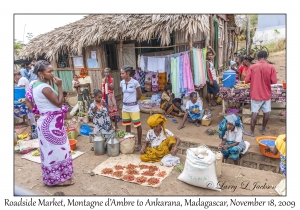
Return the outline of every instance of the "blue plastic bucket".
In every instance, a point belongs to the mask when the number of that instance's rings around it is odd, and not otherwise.
[[[236,72],[232,70],[226,70],[228,71],[224,71],[223,76],[223,87],[227,87],[230,88],[234,86],[235,85],[236,77]]]
[[[22,98],[25,98],[25,88],[17,86],[15,87],[14,88],[14,101],[17,101]]]

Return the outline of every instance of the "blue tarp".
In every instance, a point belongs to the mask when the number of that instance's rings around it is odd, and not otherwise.
[[[258,15],[258,23],[257,30],[265,30],[269,28],[280,28],[285,27],[286,23],[286,15],[284,14],[277,15],[279,14],[275,15]]]

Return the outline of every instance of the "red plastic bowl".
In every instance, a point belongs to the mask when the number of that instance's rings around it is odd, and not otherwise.
[[[272,140],[276,141],[277,137],[273,136],[260,136],[262,137],[258,137],[256,140],[256,141],[259,145],[260,151],[263,155],[268,157],[273,158],[279,159],[280,157],[279,151],[277,155],[272,155],[274,154],[270,152],[266,153],[265,151],[266,145],[261,143],[260,141],[263,140]]]
[[[75,150],[77,142],[77,140],[75,139],[69,139],[69,142],[71,150]]]

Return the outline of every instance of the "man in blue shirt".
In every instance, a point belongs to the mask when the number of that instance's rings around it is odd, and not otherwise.
[[[22,77],[24,77],[28,79],[29,81],[29,76],[28,75],[30,67],[30,64],[22,64],[22,67],[20,71]]]
[[[37,75],[33,73],[35,64],[37,62],[34,58],[31,63],[31,69],[29,71],[29,83],[33,81],[38,79],[38,76]]]

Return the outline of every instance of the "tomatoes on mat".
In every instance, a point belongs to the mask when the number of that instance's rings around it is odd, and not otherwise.
[[[113,169],[111,168],[104,168],[101,173],[104,174],[112,174],[113,173]]]
[[[143,184],[142,183],[146,182],[147,178],[144,176],[139,176],[141,177],[136,177],[135,181],[139,184]]]
[[[137,170],[133,169],[129,169],[129,171],[128,169],[126,173],[130,175],[138,175],[139,173]]]
[[[165,177],[166,173],[167,175],[166,171],[162,171],[158,173],[157,176],[160,177]]]
[[[134,181],[134,179],[135,179],[133,175],[125,175],[121,178],[123,178],[123,180],[128,181]]]
[[[161,181],[157,178],[152,178],[154,177],[150,178],[149,178],[147,182],[148,182],[149,185],[155,185],[159,183]]]
[[[124,168],[125,167],[120,165],[116,165],[113,167],[117,170],[123,170]]]
[[[158,170],[158,167],[156,166],[149,166],[149,171],[153,171],[154,172]]]
[[[126,166],[126,169],[134,169],[138,167],[137,165],[129,164]]]
[[[152,176],[156,173],[153,171],[147,170],[149,171],[145,171],[141,174],[144,175],[148,176]]]
[[[140,166],[139,164],[139,168],[142,170],[143,169],[148,169],[150,167],[147,165],[141,164]]]
[[[115,171],[114,173],[113,171],[113,176],[120,178],[122,178],[123,172],[121,171]]]

